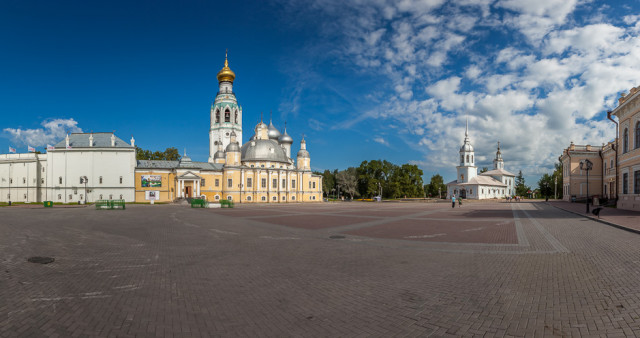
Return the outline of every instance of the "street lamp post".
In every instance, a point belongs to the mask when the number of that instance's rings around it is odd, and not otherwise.
[[[555,176],[554,185],[554,199],[557,199],[557,176]]]
[[[582,161],[580,161],[580,169],[586,171],[587,180],[586,191],[587,195],[586,208],[586,213],[589,213],[589,171],[593,168],[593,164],[590,160],[586,159]]]

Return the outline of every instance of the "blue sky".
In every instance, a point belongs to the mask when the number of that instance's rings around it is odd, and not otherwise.
[[[133,134],[138,145],[146,149],[185,148],[193,159],[207,161],[208,151],[209,108],[217,90],[216,74],[223,65],[225,49],[229,50],[230,66],[236,74],[234,89],[244,112],[245,142],[263,111],[266,120],[272,110],[275,125],[283,129],[285,119],[296,150],[303,132],[316,170],[355,167],[363,160],[385,159],[398,164],[412,162],[424,169],[426,179],[438,172],[448,180],[455,179],[455,168],[467,118],[479,168],[490,164],[500,140],[506,169],[516,173],[521,169],[530,185],[551,168],[568,142],[598,145],[614,138],[613,124],[606,120],[606,111],[614,108],[620,93],[640,84],[640,3],[632,1],[526,0],[368,0],[312,0],[304,1],[132,1],[3,1],[0,5],[0,71],[1,153],[11,145],[25,152],[27,144],[40,148],[61,139],[66,131],[113,131],[127,141]]]

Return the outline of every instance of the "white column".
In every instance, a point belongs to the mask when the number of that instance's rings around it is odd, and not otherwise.
[[[179,197],[182,198],[184,197],[184,180],[179,180]]]
[[[199,198],[200,194],[200,180],[196,181],[197,183],[197,195]]]

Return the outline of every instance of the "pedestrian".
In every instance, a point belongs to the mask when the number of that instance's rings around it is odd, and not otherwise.
[[[455,201],[456,203],[455,199],[456,200],[455,196],[452,196],[452,208],[455,208],[455,203],[456,205]]]
[[[459,207],[461,207],[462,203],[462,198],[460,197],[459,196],[458,201]]]

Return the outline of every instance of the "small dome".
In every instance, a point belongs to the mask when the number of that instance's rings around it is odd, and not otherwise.
[[[225,56],[225,60],[224,67],[218,72],[217,77],[218,81],[221,82],[233,82],[235,78],[235,74],[228,66],[228,62],[226,54]]]
[[[243,162],[248,161],[268,161],[288,163],[288,159],[285,151],[275,140],[255,139],[244,144],[241,149],[242,155],[241,157]]]
[[[226,148],[226,152],[239,152],[241,151],[238,142],[231,142]]]
[[[310,155],[308,151],[304,149],[302,149],[298,151],[297,156],[299,158],[310,158]]]
[[[278,129],[274,126],[272,122],[270,120],[270,123],[268,127],[268,135],[269,139],[276,140],[278,140],[281,135],[281,134]]]
[[[214,159],[223,158],[225,158],[225,153],[223,151],[219,150],[214,154]]]
[[[279,140],[279,143],[284,144],[292,144],[293,142],[293,140],[290,135],[288,135],[285,128],[284,134],[281,135],[278,140]]]
[[[469,143],[465,143],[460,149],[460,152],[473,152],[474,150],[473,146]]]

